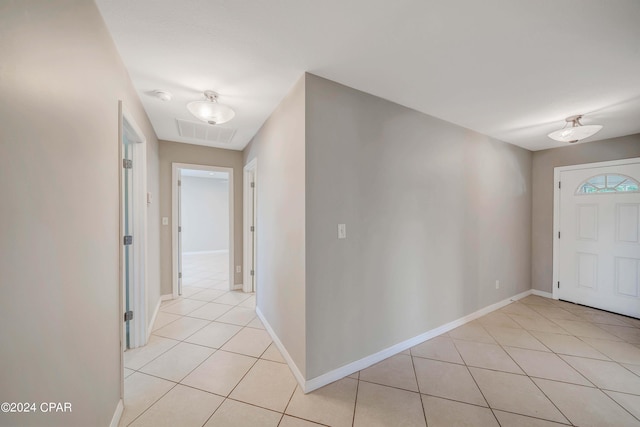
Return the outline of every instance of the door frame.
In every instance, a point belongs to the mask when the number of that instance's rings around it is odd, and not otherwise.
[[[565,166],[557,167],[554,168],[554,191],[553,214],[553,263],[552,286],[552,299],[559,299],[559,294],[557,285],[559,278],[559,263],[560,241],[558,234],[560,230],[560,176],[561,172],[574,170],[587,169],[616,166],[639,163],[640,158],[629,158],[610,161],[598,162]]]
[[[129,292],[130,306],[134,313],[133,318],[130,322],[129,332],[131,349],[147,344],[147,325],[146,321],[147,301],[147,230],[147,162],[146,158],[147,144],[146,137],[121,99],[118,103],[118,147],[119,159],[118,163],[119,215],[119,232],[118,236],[119,260],[119,300],[118,327],[120,331],[121,363],[122,378],[121,389],[121,397],[124,397],[124,353],[126,349],[126,324],[124,316],[126,302],[125,256],[123,241],[124,229],[123,158],[124,160],[123,143],[124,135],[135,142],[132,146],[135,162],[132,170],[134,211],[133,216],[134,242],[133,248],[134,280]]]
[[[178,298],[178,270],[179,256],[182,256],[178,252],[178,212],[179,208],[178,203],[178,183],[179,173],[181,169],[190,169],[214,172],[224,172],[228,173],[229,179],[229,259],[229,290],[235,289],[234,279],[235,275],[234,260],[234,183],[233,168],[216,166],[184,163],[172,162],[172,213],[171,222],[172,238],[171,242],[172,250],[172,290],[173,298]]]
[[[257,172],[257,158],[254,158],[244,166],[243,171],[243,252],[243,292],[255,292],[257,287],[256,249],[257,235],[257,226],[252,233],[250,229],[251,224],[256,225],[257,215],[257,189],[258,185]],[[251,272],[252,267],[254,272],[252,280]],[[252,192],[251,183],[255,184]]]

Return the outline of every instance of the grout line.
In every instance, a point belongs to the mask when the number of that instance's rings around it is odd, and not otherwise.
[[[355,397],[353,413],[352,420],[352,427],[353,427],[355,422],[355,418],[357,407],[357,400],[359,392],[359,388],[360,380],[359,381],[360,375],[360,371],[358,371],[358,377],[356,387],[356,393]]]
[[[414,373],[414,377],[418,391],[420,399],[420,403],[421,405],[426,427],[428,427],[428,422],[426,414],[426,411],[420,387],[420,383],[419,383],[417,375],[417,370],[416,372],[413,356],[410,349],[409,350],[410,355],[409,356],[411,361],[412,367]]]

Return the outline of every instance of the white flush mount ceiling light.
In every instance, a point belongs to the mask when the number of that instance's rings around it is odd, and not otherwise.
[[[558,130],[548,134],[548,137],[557,141],[564,142],[574,143],[587,138],[595,134],[602,129],[603,125],[582,125],[580,121],[583,115],[577,115],[566,118],[567,125],[563,129]]]
[[[150,94],[155,97],[161,100],[162,101],[169,101],[172,99],[172,95],[170,92],[163,90],[158,89],[153,91]]]
[[[218,103],[218,94],[212,91],[208,90],[204,92],[206,100],[198,101],[194,101],[187,104],[187,109],[198,119],[212,125],[222,124],[231,120],[235,115],[234,110],[227,106]]]

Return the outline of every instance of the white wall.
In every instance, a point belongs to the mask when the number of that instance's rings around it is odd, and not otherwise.
[[[303,77],[292,89],[266,122],[244,151],[244,164],[257,157],[257,220],[256,224],[257,268],[257,305],[291,356],[298,370],[304,375],[306,367],[305,345],[306,341],[305,294],[305,88]]]
[[[0,414],[0,425],[41,426],[108,426],[120,397],[120,333],[121,327],[119,289],[119,175],[118,100],[123,100],[147,138],[150,164],[157,158],[156,137],[94,2],[78,0],[22,0],[2,2],[0,17],[0,94],[0,219],[0,338],[0,402],[72,402],[72,412],[61,414]],[[151,251],[149,259],[149,280],[157,280],[157,252]],[[157,221],[150,218],[149,243],[157,242]],[[157,164],[149,167],[151,191],[157,187]]]
[[[307,380],[313,378],[435,328],[530,288],[531,234],[531,153],[527,151],[348,87],[308,74],[306,80],[306,329]],[[347,240],[337,240],[337,223],[347,223]],[[495,290],[495,280],[500,280],[500,290]]]
[[[197,252],[229,250],[229,181],[222,179],[213,179],[201,177],[183,176],[181,188],[183,247],[183,252]]]

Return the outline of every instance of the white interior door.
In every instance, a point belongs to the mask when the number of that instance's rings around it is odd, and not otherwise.
[[[178,237],[177,241],[178,249],[178,295],[182,295],[183,291],[183,274],[182,259],[183,243],[182,236],[183,238],[182,223],[182,176],[180,168],[178,171],[177,195],[178,201],[178,212],[177,217],[178,227]]]
[[[640,194],[637,189],[640,178],[640,161],[633,163],[561,171],[559,175],[559,234],[555,236],[559,243],[557,295],[560,299],[640,318]]]

